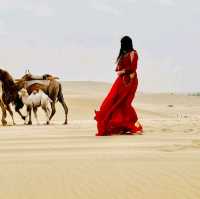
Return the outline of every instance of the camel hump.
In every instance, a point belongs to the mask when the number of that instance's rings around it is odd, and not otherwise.
[[[59,77],[56,77],[49,74],[44,74],[43,77],[44,80],[50,80],[59,79]]]
[[[27,74],[26,74],[20,79],[15,80],[17,81],[24,80],[24,81],[39,80],[55,80],[60,78],[49,74],[39,75],[34,75],[30,73]]]
[[[34,84],[38,84],[46,86],[49,86],[50,82],[50,80],[28,80],[30,81],[26,81],[26,87],[32,86]]]

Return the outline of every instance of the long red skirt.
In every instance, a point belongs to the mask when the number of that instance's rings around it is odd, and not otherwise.
[[[95,120],[97,121],[97,125],[98,133],[95,135],[102,136],[103,136],[115,134],[125,133],[129,131],[131,132],[134,127],[135,123],[138,119],[135,109],[133,108],[131,104],[135,96],[136,90],[137,90],[138,82],[137,75],[135,78],[129,81],[130,82],[125,81],[123,77],[118,77],[114,83],[109,93],[105,99],[100,107],[100,111],[95,111],[96,117],[95,115]]]

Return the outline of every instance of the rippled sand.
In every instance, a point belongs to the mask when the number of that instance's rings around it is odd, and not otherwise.
[[[104,198],[113,199],[199,199],[200,196],[200,97],[196,97],[184,95],[160,94],[138,94],[135,104],[144,127],[145,131],[144,135],[128,136],[94,137],[96,130],[95,121],[93,121],[93,111],[96,109],[110,87],[108,84],[88,82],[68,82],[64,84],[64,92],[67,103],[69,107],[69,124],[66,126],[62,125],[64,118],[63,112],[60,105],[57,105],[57,113],[50,126],[43,125],[45,117],[42,111],[40,111],[40,117],[41,125],[24,126],[22,121],[16,116],[17,126],[0,127],[0,199],[73,199],[77,198],[86,199],[100,199]],[[11,123],[10,117],[8,120]]]

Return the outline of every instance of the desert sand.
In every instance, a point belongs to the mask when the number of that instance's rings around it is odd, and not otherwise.
[[[182,94],[150,94],[138,93],[134,103],[141,121],[144,126],[144,135],[126,136],[95,137],[96,129],[96,124],[93,118],[94,109],[98,109],[99,104],[105,96],[111,85],[106,83],[84,82],[63,82],[63,89],[66,101],[69,108],[69,122],[67,126],[62,125],[64,114],[61,106],[57,103],[57,113],[49,126],[44,125],[45,117],[43,112],[39,111],[40,125],[37,125],[33,117],[33,126],[24,126],[22,120],[15,114],[17,125],[4,127],[0,125],[0,199],[94,199],[200,199],[200,97],[190,96]],[[8,121],[11,125],[11,120],[9,116]]]

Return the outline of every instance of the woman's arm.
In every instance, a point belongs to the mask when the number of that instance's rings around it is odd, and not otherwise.
[[[122,75],[126,73],[125,69],[122,70],[118,71],[117,72],[118,77],[119,76]],[[134,79],[135,75],[135,72],[133,72],[128,75],[130,75],[130,79]]]
[[[116,71],[118,76],[125,74],[126,70],[125,72],[125,69],[121,69],[123,70]]]
[[[134,79],[135,75],[136,75],[136,71],[137,63],[134,63],[134,57],[137,61],[137,58],[138,60],[137,53],[135,55],[135,52],[131,52],[130,55],[131,62],[131,66],[132,72],[130,74],[130,79]]]
[[[134,79],[135,75],[135,72],[134,72],[130,74],[130,79]]]
[[[130,76],[131,80],[132,79],[134,78],[136,74],[137,62],[138,56],[137,58],[137,53],[133,51],[128,55],[127,59],[128,57],[130,60],[130,65],[126,66],[128,67],[123,67],[123,70],[121,66],[120,68],[120,65],[117,66],[116,71],[118,75],[118,76],[123,75],[125,74]]]

